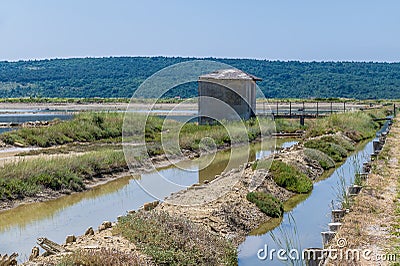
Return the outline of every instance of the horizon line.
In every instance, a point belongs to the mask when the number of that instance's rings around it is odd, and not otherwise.
[[[369,60],[371,61],[363,60],[310,60],[288,59],[280,59],[276,58],[272,59],[251,57],[225,57],[203,56],[193,56],[171,55],[102,55],[100,56],[78,56],[44,57],[28,58],[11,60],[3,59],[0,60],[0,63],[6,63],[27,62],[36,61],[57,60],[80,59],[95,59],[118,58],[171,58],[194,59],[198,59],[202,60],[206,59],[227,60],[251,60],[273,62],[289,62],[312,63],[384,63],[393,64],[400,63],[400,61],[391,61]]]

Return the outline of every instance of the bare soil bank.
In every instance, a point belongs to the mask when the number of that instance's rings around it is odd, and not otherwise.
[[[272,218],[259,210],[253,203],[249,202],[246,198],[250,185],[255,181],[261,181],[257,190],[271,194],[283,202],[284,202],[296,194],[277,185],[270,174],[265,170],[253,170],[252,167],[254,162],[243,165],[238,169],[234,169],[226,173],[222,173],[219,177],[208,184],[196,185],[172,195],[155,209],[166,211],[172,215],[181,215],[196,223],[204,225],[208,230],[231,240],[235,245],[239,245],[250,231],[256,228],[261,224],[266,222]],[[315,180],[325,172],[320,165],[316,161],[308,159],[303,152],[303,146],[299,145],[295,145],[278,153],[274,157],[295,166],[313,180]],[[225,189],[233,184],[229,190]]]

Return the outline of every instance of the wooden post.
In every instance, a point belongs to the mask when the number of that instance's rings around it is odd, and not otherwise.
[[[278,101],[276,103],[276,116],[278,116],[279,112]]]
[[[265,109],[265,99],[263,102],[263,110],[264,116],[266,114]]]
[[[291,102],[289,102],[289,113],[290,119],[292,116],[292,111],[291,106]]]
[[[318,118],[319,113],[318,102],[316,102],[316,117]]]
[[[344,107],[344,112],[346,112],[346,102],[343,102],[343,107],[344,105],[343,109]]]
[[[330,109],[331,115],[333,112],[333,104],[334,103],[330,102]]]
[[[396,105],[394,102],[393,107],[393,115],[395,118],[396,114]]]

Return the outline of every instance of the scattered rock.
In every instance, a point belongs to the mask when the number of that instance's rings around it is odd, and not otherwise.
[[[110,221],[104,221],[99,227],[99,229],[98,227],[99,232],[107,229],[112,227],[112,225]]]
[[[94,231],[92,227],[89,227],[85,232],[84,236],[85,235],[94,235]]]
[[[32,248],[31,254],[29,258],[29,261],[31,261],[39,256],[39,248],[36,246]]]
[[[66,243],[67,244],[72,243],[76,241],[76,239],[75,235],[68,235],[66,238],[65,244]]]
[[[146,211],[149,211],[155,208],[159,203],[159,201],[155,201],[153,202],[146,203],[143,205],[143,209]]]
[[[17,253],[14,253],[9,256],[7,254],[3,255],[0,254],[0,265],[3,266],[13,265],[17,265],[17,260],[15,259],[19,256],[18,255]]]
[[[45,254],[50,255],[54,255],[54,254],[67,252],[67,250],[65,248],[58,244],[44,237],[41,237],[37,239],[37,244],[46,251]]]
[[[25,145],[19,142],[14,142],[14,146],[19,147],[25,147]]]

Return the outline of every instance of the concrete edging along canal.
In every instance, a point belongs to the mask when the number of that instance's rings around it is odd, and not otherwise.
[[[370,171],[368,171],[368,177],[363,184],[363,188],[355,198],[349,213],[343,217],[341,225],[336,234],[334,239],[328,244],[329,249],[334,249],[343,254],[351,254],[348,257],[344,256],[336,260],[328,259],[325,265],[343,265],[343,263],[355,265],[389,265],[400,262],[399,237],[399,216],[398,211],[399,205],[398,194],[400,190],[398,177],[399,175],[399,168],[400,152],[398,144],[400,133],[400,119],[396,117],[389,133],[379,138],[380,144],[385,139],[383,146],[375,144],[373,149],[379,151],[371,155]]]

